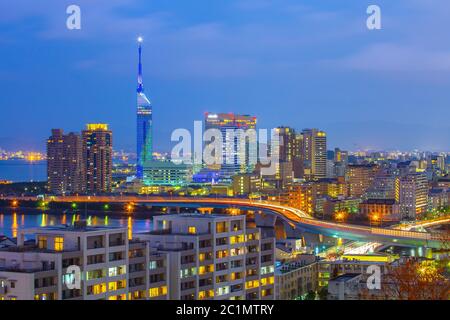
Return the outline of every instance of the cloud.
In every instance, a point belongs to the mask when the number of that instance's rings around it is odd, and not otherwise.
[[[447,52],[443,51],[441,52],[431,51],[412,46],[390,43],[377,43],[372,45],[367,46],[351,56],[340,59],[322,61],[326,64],[334,65],[345,68],[362,71],[383,72],[439,72],[450,72],[450,50]]]

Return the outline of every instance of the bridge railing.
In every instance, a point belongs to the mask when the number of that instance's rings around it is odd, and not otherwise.
[[[394,237],[409,238],[428,240],[431,240],[431,234],[423,232],[416,232],[399,230],[391,229],[375,228],[371,228],[371,234],[390,236]]]

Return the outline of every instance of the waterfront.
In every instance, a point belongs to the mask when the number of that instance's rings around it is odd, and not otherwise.
[[[47,175],[46,171],[47,167],[46,161],[34,161],[32,162],[24,160],[2,160],[0,163],[0,180],[6,180],[14,182],[26,182],[47,181]]]
[[[19,209],[12,212],[0,209],[0,235],[4,235],[10,237],[16,237],[18,230],[37,227],[41,227],[63,225],[73,225],[74,222],[83,218],[82,214],[76,213],[60,213],[62,214],[47,213],[39,210],[25,209]],[[88,225],[95,226],[126,227],[129,229],[129,237],[136,233],[152,230],[152,218],[134,218],[130,216],[118,215],[116,213],[111,215],[105,214],[89,214],[87,217],[87,221]]]

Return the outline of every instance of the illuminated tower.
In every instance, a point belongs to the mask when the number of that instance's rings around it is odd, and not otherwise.
[[[152,162],[153,142],[152,108],[151,103],[144,93],[143,87],[142,68],[142,43],[143,39],[139,36],[138,41],[139,44],[138,49],[139,54],[138,75],[137,98],[137,165],[136,174],[139,179],[143,179],[144,166],[145,166],[147,162]]]

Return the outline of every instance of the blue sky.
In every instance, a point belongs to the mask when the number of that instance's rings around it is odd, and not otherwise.
[[[115,149],[135,150],[135,95],[137,63],[136,36],[144,36],[144,87],[154,106],[155,142],[157,150],[171,150],[170,134],[174,128],[192,129],[194,120],[202,120],[204,112],[233,112],[256,115],[260,126],[266,128],[283,125],[296,128],[317,127],[328,132],[329,149],[338,146],[345,149],[393,149],[408,150],[416,148],[437,151],[449,151],[450,125],[450,46],[448,27],[450,3],[444,0],[380,0],[312,1],[290,0],[70,0],[17,0],[0,2],[0,149],[27,148],[43,151],[51,128],[60,127],[68,131],[80,131],[87,122],[108,122],[114,132]],[[366,28],[366,7],[371,4],[380,5],[382,12],[382,30],[370,31]],[[82,30],[66,29],[66,7],[74,3],[81,7]]]

